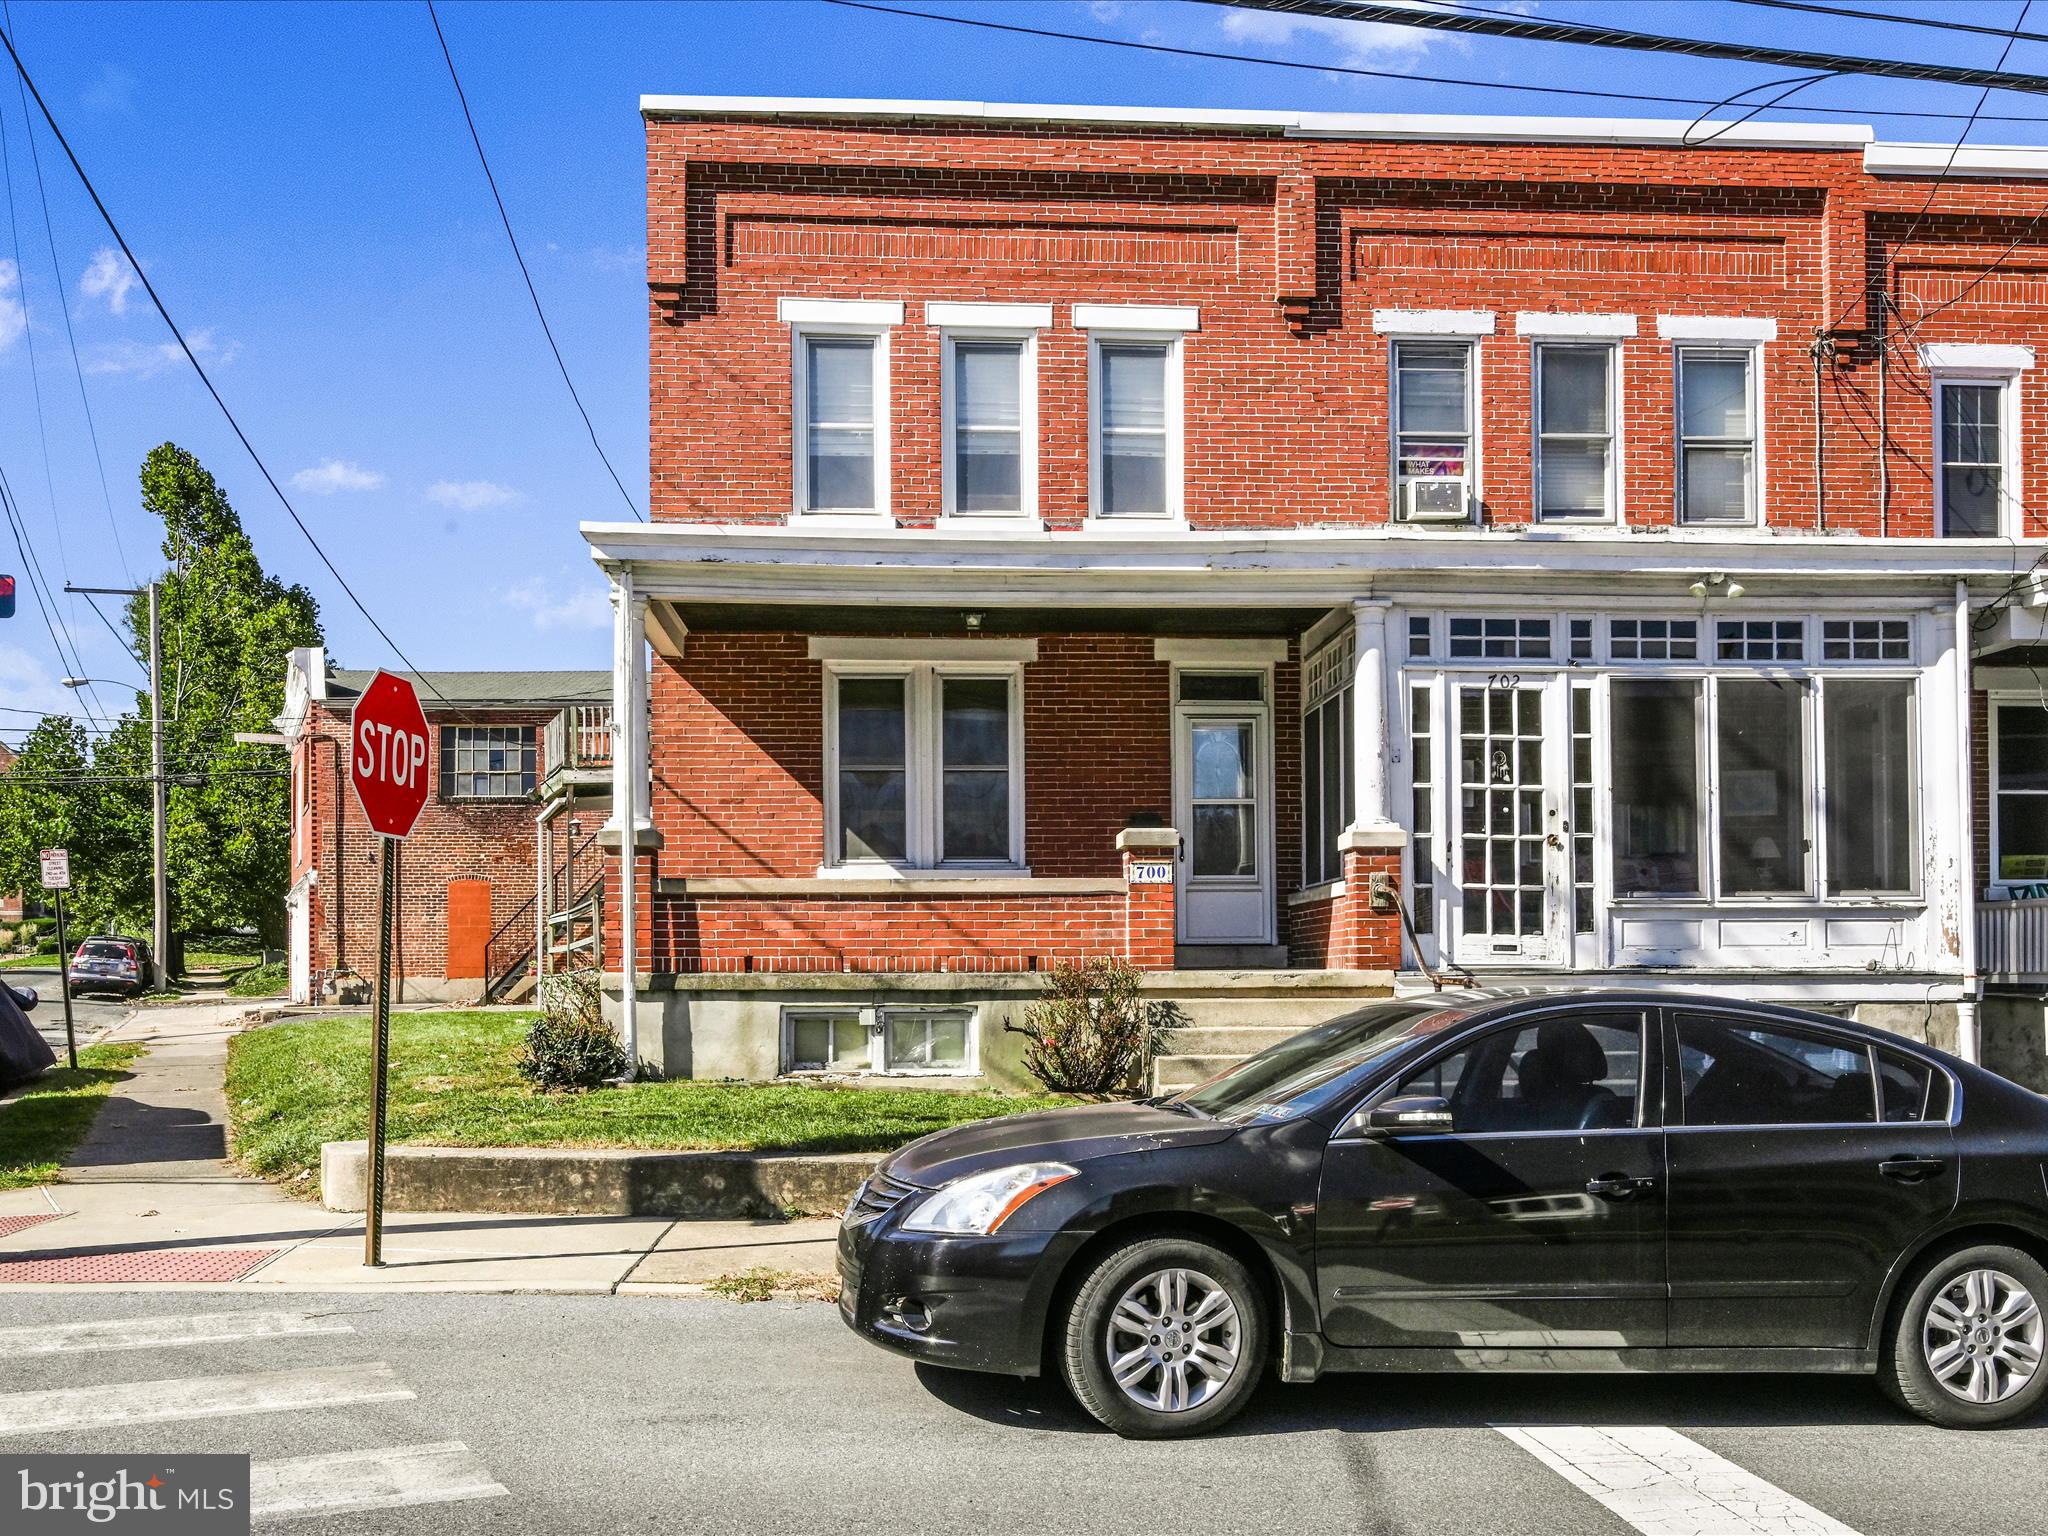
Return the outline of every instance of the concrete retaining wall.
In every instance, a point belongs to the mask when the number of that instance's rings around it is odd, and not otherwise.
[[[732,1152],[651,1152],[628,1149],[505,1148],[483,1149],[398,1146],[386,1150],[386,1210],[560,1215],[573,1214],[732,1219],[839,1213],[884,1153],[789,1156]],[[329,1210],[353,1212],[366,1208],[367,1143],[355,1141],[324,1143],[321,1161],[322,1202]]]

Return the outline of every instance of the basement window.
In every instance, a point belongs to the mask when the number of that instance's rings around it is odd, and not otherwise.
[[[782,1016],[781,1070],[786,1074],[824,1073],[854,1075],[944,1076],[970,1075],[978,1070],[978,1017],[972,1008],[805,1007],[785,1009]]]

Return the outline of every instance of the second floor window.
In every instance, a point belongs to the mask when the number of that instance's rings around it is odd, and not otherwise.
[[[443,726],[440,731],[440,795],[443,800],[511,800],[531,797],[537,788],[537,760],[536,727],[530,726]]]
[[[1178,488],[1174,483],[1176,414],[1173,341],[1101,339],[1095,345],[1095,460],[1094,475],[1095,515],[1108,518],[1168,518],[1178,515]]]
[[[1997,537],[2004,483],[2005,436],[2003,422],[2006,389],[2003,383],[1942,381],[1938,384],[1940,467],[1938,492],[1940,533],[1947,537]]]
[[[1403,519],[1462,519],[1466,514],[1471,452],[1471,372],[1473,349],[1469,343],[1400,341],[1394,349],[1394,420],[1398,508]]]
[[[799,508],[806,512],[872,512],[885,505],[878,493],[878,364],[882,343],[872,335],[805,334],[799,338],[801,378],[799,382]]]
[[[1606,519],[1613,513],[1612,347],[1601,345],[1545,345],[1537,348],[1539,516],[1547,520]]]
[[[1745,348],[1684,348],[1678,355],[1678,404],[1680,451],[1680,518],[1687,523],[1743,524],[1754,521],[1755,475],[1755,424],[1752,351]]]
[[[950,364],[947,374],[950,450],[948,512],[965,515],[1019,514],[1029,509],[1026,389],[1028,345],[1023,339],[964,337],[949,342]]]

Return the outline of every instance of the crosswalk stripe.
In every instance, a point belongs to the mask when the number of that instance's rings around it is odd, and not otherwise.
[[[462,1441],[356,1451],[253,1463],[251,1474],[251,1514],[264,1517],[383,1508],[508,1496],[509,1490],[494,1480],[489,1470]]]
[[[1673,1430],[1661,1427],[1521,1426],[1495,1425],[1497,1430],[1646,1536],[1857,1536],[1851,1528]]]
[[[0,1328],[0,1359],[12,1356],[201,1345],[290,1336],[353,1333],[352,1325],[329,1313],[274,1311],[235,1311],[183,1316],[134,1318],[71,1324]]]
[[[400,1384],[388,1365],[375,1363],[249,1374],[186,1378],[0,1395],[0,1436],[60,1430],[79,1430],[139,1423],[292,1411],[374,1401],[412,1399],[416,1394]]]

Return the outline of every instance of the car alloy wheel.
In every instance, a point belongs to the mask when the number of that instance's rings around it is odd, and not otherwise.
[[[1110,1375],[1125,1395],[1142,1408],[1176,1414],[1200,1407],[1227,1385],[1239,1366],[1243,1329],[1236,1304],[1217,1280],[1194,1269],[1176,1267],[1145,1274],[1127,1287],[1112,1310],[1103,1341]]]
[[[2022,1282],[1998,1268],[1971,1268],[1949,1278],[1927,1303],[1921,1329],[1923,1356],[1936,1382],[1954,1397],[1972,1404],[1987,1405],[2005,1402],[2025,1389],[2041,1365],[2045,1324],[2039,1302]]]

